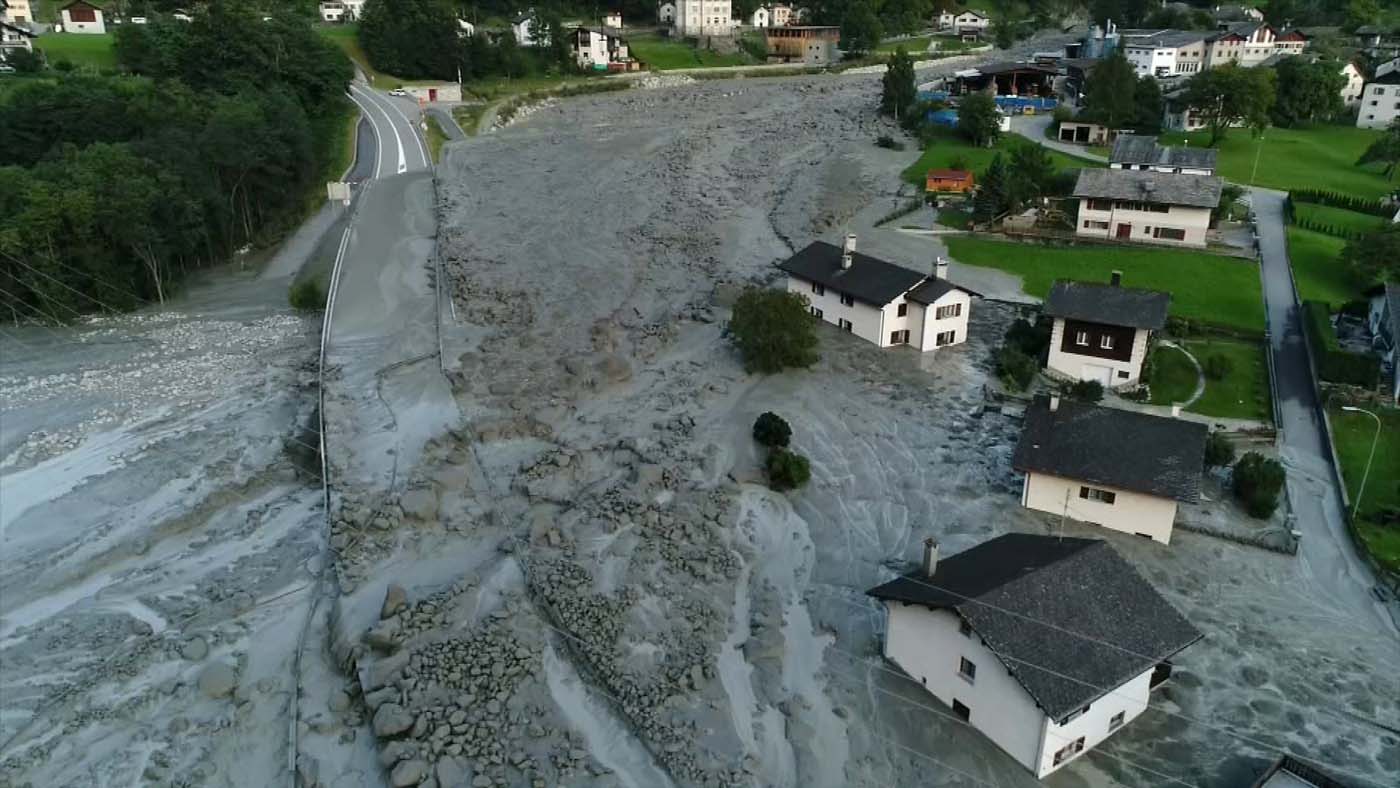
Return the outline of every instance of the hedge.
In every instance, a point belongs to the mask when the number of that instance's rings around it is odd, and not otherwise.
[[[1366,233],[1361,232],[1342,227],[1338,227],[1302,218],[1295,218],[1290,222],[1295,226],[1307,230],[1318,232],[1347,240],[1356,240],[1362,238]]]
[[[1289,201],[1326,205],[1366,214],[1389,218],[1393,211],[1384,204],[1382,200],[1364,198],[1337,192],[1310,189],[1290,191]]]
[[[1379,375],[1379,360],[1375,355],[1348,352],[1340,348],[1330,322],[1327,304],[1317,301],[1305,301],[1302,305],[1303,311],[1302,320],[1305,336],[1314,353],[1318,376],[1321,380],[1334,383],[1355,385],[1370,388],[1375,386]]]

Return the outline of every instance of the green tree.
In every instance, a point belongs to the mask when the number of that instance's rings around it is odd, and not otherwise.
[[[1279,461],[1265,457],[1257,452],[1248,452],[1235,463],[1232,476],[1232,488],[1237,499],[1243,503],[1248,513],[1253,517],[1262,519],[1271,516],[1277,507],[1279,495],[1285,482],[1285,471]]]
[[[879,17],[885,33],[902,35],[915,33],[922,29],[932,10],[930,0],[883,0],[880,6]]]
[[[961,97],[957,109],[958,113],[957,128],[958,133],[974,145],[980,147],[990,147],[999,139],[1001,117],[993,97],[989,93],[977,92]]]
[[[1163,115],[1163,97],[1156,79],[1150,76],[1143,76],[1136,81],[1134,89],[1134,115],[1133,126],[1139,131],[1145,133],[1156,133],[1160,128]]]
[[[1233,445],[1222,431],[1212,431],[1208,436],[1205,447],[1204,462],[1207,467],[1225,467],[1234,462],[1235,450]]]
[[[1271,113],[1273,124],[1286,127],[1333,117],[1342,111],[1343,103],[1340,93],[1347,83],[1341,65],[1332,61],[1307,62],[1303,57],[1287,57],[1275,67],[1277,96]]]
[[[455,80],[460,48],[456,13],[448,0],[366,0],[359,20],[358,39],[371,65],[380,71],[406,78]]]
[[[1383,173],[1388,180],[1392,179],[1400,162],[1400,117],[1391,122],[1382,136],[1375,140],[1359,158],[1356,165],[1360,166],[1375,163],[1381,163],[1385,165]],[[5,129],[0,125],[0,133]]]
[[[42,55],[35,51],[27,49],[14,49],[4,56],[3,62],[15,69],[16,73],[25,74],[36,74],[43,70],[43,62]]]
[[[792,367],[809,367],[817,361],[817,340],[812,316],[808,312],[808,300],[799,294],[763,288],[747,288],[736,301],[728,328],[729,335],[738,348],[747,371],[770,374]]]
[[[1006,17],[1000,16],[991,22],[991,31],[993,42],[998,49],[1009,49],[1014,45],[1017,38],[1015,27]]]
[[[1136,110],[1135,102],[1137,79],[1134,68],[1119,49],[1095,67],[1089,77],[1085,92],[1084,117],[1114,129],[1122,127],[1134,119]]]
[[[1400,225],[1393,224],[1378,232],[1370,233],[1349,241],[1343,249],[1342,258],[1359,282],[1370,283],[1389,281],[1400,281]]]
[[[1136,27],[1141,25],[1157,4],[1154,0],[1092,0],[1089,4],[1090,14],[1093,21],[1101,25],[1110,20],[1120,27]]]
[[[1345,27],[1350,31],[1362,26],[1375,24],[1381,17],[1382,10],[1378,0],[1349,0],[1346,6]]]
[[[778,448],[769,453],[765,466],[771,488],[777,491],[793,490],[804,486],[810,479],[810,463],[806,457],[784,448]]]
[[[1031,203],[1049,194],[1053,186],[1058,170],[1046,149],[1040,145],[1028,142],[1023,142],[1013,148],[1008,169],[1007,188],[1007,207],[1013,210]]]
[[[752,432],[754,439],[761,445],[771,448],[780,448],[789,446],[792,433],[791,427],[783,418],[772,412],[765,412],[756,419]]]
[[[879,19],[868,0],[852,0],[841,21],[841,44],[850,55],[862,55],[873,51],[878,45],[883,34]]]
[[[899,46],[891,57],[883,77],[880,109],[883,114],[901,119],[913,109],[917,96],[913,60],[906,52],[903,46]]]
[[[1221,67],[1209,69],[1190,78],[1185,85],[1180,101],[1181,105],[1193,108],[1202,119],[1210,133],[1210,146],[1214,146],[1224,139],[1231,125],[1243,124],[1257,130],[1266,127],[1275,99],[1275,73],[1270,69],[1246,68],[1233,63]]]
[[[1009,199],[1008,194],[1009,190],[1008,175],[1001,154],[997,153],[979,179],[972,205],[973,220],[980,222],[988,222],[1005,212]]]

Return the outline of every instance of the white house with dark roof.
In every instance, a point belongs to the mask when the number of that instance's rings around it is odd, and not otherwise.
[[[1196,148],[1180,146],[1164,146],[1159,144],[1156,136],[1128,134],[1115,137],[1109,158],[1109,168],[1177,174],[1202,175],[1210,176],[1215,174],[1217,151],[1212,148]]]
[[[0,20],[0,62],[4,61],[10,53],[19,50],[32,51],[32,40],[37,36],[28,29],[15,24]]]
[[[1218,207],[1223,187],[1223,180],[1215,176],[1167,173],[1150,170],[1084,168],[1080,170],[1072,196],[1078,199],[1077,236],[1164,245],[1205,247],[1212,211]]]
[[[921,567],[866,592],[883,602],[887,613],[884,655],[962,719],[1039,778],[1045,777],[1117,733],[1148,707],[1151,691],[1171,676],[1171,658],[1201,638],[1200,633],[1104,541],[1014,533],[1000,536],[940,561],[934,540],[926,540]]]
[[[1013,469],[1026,474],[1021,501],[1023,507],[1152,539],[1165,544],[1169,543],[1179,502],[1198,501],[1208,427],[1195,422],[1111,408],[1052,396],[1037,398],[1027,410],[1022,434],[1012,460]]]
[[[1372,340],[1372,348],[1380,356],[1383,369],[1389,370],[1392,403],[1400,405],[1400,283],[1384,283],[1367,291],[1369,302],[1367,321]]]
[[[1184,74],[1194,74],[1203,69],[1205,41],[1209,33],[1200,31],[1159,30],[1139,35],[1128,35],[1123,38],[1122,51],[1139,77],[1146,76],[1161,78]]]
[[[1388,127],[1400,114],[1400,69],[1394,69],[1378,75],[1364,85],[1359,103],[1356,127],[1363,128],[1382,129]]]
[[[842,247],[817,241],[778,265],[788,275],[787,290],[808,298],[810,314],[882,347],[907,345],[923,351],[959,344],[967,340],[971,297],[980,294],[949,282],[946,262],[939,258],[929,273],[923,273],[856,252],[856,237],[848,234]]]
[[[1099,381],[1105,389],[1137,386],[1140,381],[1151,333],[1164,327],[1170,303],[1170,293],[1121,286],[1121,273],[1115,271],[1107,284],[1059,280],[1054,283],[1043,305],[1042,313],[1054,320],[1046,368],[1050,375],[1061,379]]]

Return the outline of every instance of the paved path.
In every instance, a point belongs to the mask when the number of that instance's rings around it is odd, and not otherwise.
[[[1276,396],[1279,407],[1282,436],[1281,454],[1288,471],[1287,484],[1298,530],[1302,533],[1299,556],[1320,597],[1335,604],[1340,609],[1356,610],[1364,624],[1394,633],[1396,623],[1369,591],[1377,583],[1368,566],[1362,562],[1345,527],[1341,497],[1330,464],[1325,434],[1319,421],[1316,397],[1303,339],[1286,248],[1283,193],[1260,189],[1251,189],[1251,202],[1257,218],[1262,258],[1262,277],[1270,337],[1270,347],[1276,372]]]
[[[1045,136],[1045,131],[1053,121],[1053,116],[1045,113],[1035,115],[1020,115],[1011,117],[1011,131],[1029,139],[1047,148],[1081,159],[1103,163],[1109,162],[1106,157],[1088,152],[1084,146],[1062,142]]]
[[[1173,348],[1185,355],[1195,369],[1197,376],[1197,381],[1193,393],[1184,401],[1178,404],[1183,408],[1187,408],[1194,404],[1204,393],[1206,383],[1202,367],[1197,359],[1183,346],[1171,341],[1163,339],[1160,344]]]
[[[427,147],[420,133],[421,112],[413,101],[390,96],[383,92],[369,87],[358,80],[351,83],[350,97],[359,106],[372,127],[377,144],[377,164],[372,177],[382,178],[405,173],[432,170]]]

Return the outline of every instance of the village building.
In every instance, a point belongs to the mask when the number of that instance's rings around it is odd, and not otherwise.
[[[840,28],[835,26],[789,26],[769,28],[765,34],[769,62],[800,63],[811,65],[825,65],[839,60]]]
[[[1102,145],[1107,143],[1113,134],[1110,128],[1098,123],[1074,121],[1065,121],[1060,124],[1057,133],[1058,139],[1063,142],[1067,142],[1085,145]]]
[[[1049,97],[1054,95],[1054,83],[1058,74],[1057,67],[1028,61],[1014,61],[983,64],[954,72],[951,92],[955,95],[977,92],[991,92],[996,96],[1014,96]]]
[[[29,29],[34,21],[30,0],[8,0],[6,8],[0,10],[0,22],[7,23],[13,26]]]
[[[1172,675],[1171,659],[1201,638],[1201,634],[1126,561],[1102,540],[1014,533],[997,537],[942,559],[932,538],[925,542],[922,566],[866,592],[883,603],[887,613],[883,655],[966,722],[1038,778],[1046,777],[1114,735],[1147,709],[1151,693]]]
[[[1206,247],[1212,211],[1218,207],[1224,182],[1217,176],[1178,174],[1142,170],[1086,168],[1080,170],[1072,196],[1078,199],[1077,236],[1161,245]]]
[[[6,60],[12,52],[22,50],[27,52],[32,50],[32,40],[36,35],[25,27],[0,20],[0,61]]]
[[[602,24],[604,28],[612,30],[619,30],[623,29],[623,14],[619,11],[609,11],[603,15]]]
[[[748,21],[750,26],[754,28],[761,29],[766,28],[771,26],[771,15],[767,6],[758,6],[751,14]]]
[[[710,36],[734,36],[736,22],[733,17],[731,0],[677,0],[673,25],[675,36],[695,38]]]
[[[542,46],[548,43],[542,36],[537,36],[535,31],[536,23],[535,15],[531,13],[520,14],[512,23],[511,32],[518,45],[524,47]]]
[[[1340,92],[1345,105],[1349,107],[1357,105],[1361,100],[1365,82],[1365,75],[1355,61],[1349,60],[1343,66],[1341,72],[1346,81]]]
[[[1114,271],[1108,284],[1056,280],[1043,304],[1042,313],[1053,320],[1046,371],[1052,376],[1073,381],[1097,381],[1106,389],[1132,387],[1140,383],[1152,331],[1165,327],[1171,296],[1166,292],[1121,286],[1121,273]]]
[[[1292,755],[1284,754],[1270,765],[1251,788],[1360,788],[1360,786],[1344,783],[1316,766]]]
[[[570,49],[580,69],[601,71],[624,66],[631,62],[628,46],[622,38],[604,32],[583,27],[578,27],[570,31]]]
[[[1382,129],[1388,127],[1400,114],[1400,69],[1392,69],[1375,77],[1364,85],[1359,105],[1356,126],[1360,128]]]
[[[1204,67],[1206,47],[1205,42],[1209,33],[1198,31],[1163,30],[1146,35],[1125,38],[1123,46],[1124,55],[1133,66],[1138,76],[1166,77],[1177,75],[1198,73]]]
[[[1115,138],[1109,157],[1109,169],[1120,169],[1194,175],[1215,175],[1217,152],[1214,148],[1195,148],[1180,146],[1163,146],[1159,144],[1156,136],[1144,135],[1121,135]]]
[[[1383,370],[1388,370],[1388,379],[1392,404],[1400,405],[1400,349],[1400,294],[1400,283],[1387,282],[1368,290],[1367,326],[1372,337],[1372,348],[1381,358]]]
[[[1215,68],[1232,62],[1244,67],[1258,66],[1275,54],[1301,54],[1307,45],[1307,37],[1300,30],[1292,29],[1277,31],[1271,26],[1258,21],[1248,21],[1228,25],[1225,29],[1207,38],[1205,52],[1206,68]]]
[[[318,3],[319,12],[321,20],[328,23],[338,23],[346,21],[347,12],[345,6],[337,0],[329,0]]]
[[[85,0],[76,0],[61,7],[60,12],[62,32],[78,34],[91,34],[98,35],[106,33],[105,19],[103,9],[96,5]]]
[[[973,9],[969,9],[959,12],[947,10],[941,12],[938,19],[938,28],[943,31],[950,31],[958,36],[969,35],[979,35],[990,27],[990,18],[984,11]]]
[[[1026,508],[1143,537],[1169,544],[1179,503],[1198,502],[1208,428],[1203,424],[1052,396],[1038,398],[1027,408],[1021,437],[1011,461],[1014,469],[1025,474],[1021,503]]]
[[[925,351],[964,343],[967,338],[971,298],[980,294],[949,282],[946,261],[937,260],[931,272],[923,273],[856,252],[856,237],[848,234],[842,246],[816,241],[778,265],[788,276],[787,291],[807,297],[811,316],[835,325],[883,348],[902,344]]]
[[[657,19],[660,24],[671,25],[675,22],[677,10],[675,2],[659,2],[657,9]]]
[[[930,169],[926,174],[926,192],[933,193],[963,193],[973,190],[975,183],[975,177],[973,173],[967,170],[951,169]]]

